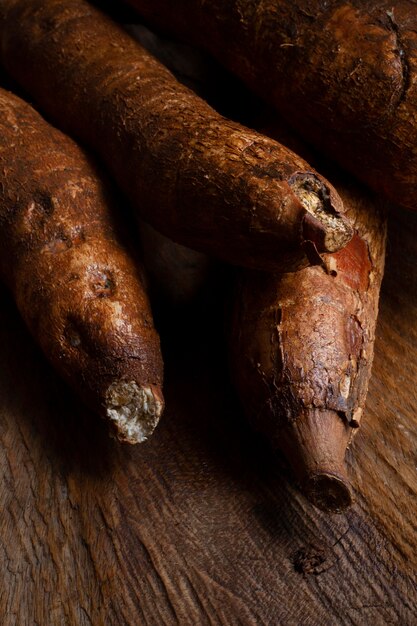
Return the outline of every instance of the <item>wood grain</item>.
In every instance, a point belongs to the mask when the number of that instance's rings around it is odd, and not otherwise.
[[[166,385],[167,411],[153,438],[141,447],[124,447],[108,439],[105,424],[83,409],[50,368],[25,330],[7,292],[1,291],[0,330],[0,467],[1,475],[0,562],[2,574],[0,609],[4,626],[109,625],[241,625],[330,626],[335,624],[410,625],[417,623],[417,558],[416,554],[417,472],[416,384],[417,378],[417,274],[414,267],[417,250],[417,216],[397,211],[391,218],[388,257],[377,337],[375,364],[363,426],[348,455],[356,492],[357,504],[345,515],[327,516],[313,509],[296,490],[282,459],[272,454],[244,422],[227,380],[219,305],[205,306],[194,312],[194,324],[173,322],[163,324],[163,346],[167,360]]]

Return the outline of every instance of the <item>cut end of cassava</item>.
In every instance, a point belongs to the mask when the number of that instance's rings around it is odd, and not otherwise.
[[[308,499],[318,508],[326,512],[340,512],[350,507],[353,502],[352,490],[346,476],[340,476],[324,472],[310,476],[303,486],[303,490]]]
[[[164,404],[161,391],[157,387],[149,386],[140,386],[134,381],[119,381],[110,385],[105,395],[105,408],[107,417],[110,421],[115,436],[119,441],[133,444],[145,442],[153,432],[158,423],[163,410]]]
[[[285,454],[301,486],[302,491],[313,504],[324,511],[335,513],[341,512],[349,507],[353,501],[352,489],[346,472],[345,457],[346,450],[351,434],[351,428],[337,412],[331,410],[311,409],[306,409],[294,422],[285,427],[281,433],[279,445]]]
[[[307,212],[303,224],[303,240],[312,241],[316,246],[318,251],[332,253],[341,249],[349,242],[353,235],[353,228],[346,219],[337,209],[331,201],[330,191],[322,181],[313,173],[296,173],[289,181],[291,188]]]

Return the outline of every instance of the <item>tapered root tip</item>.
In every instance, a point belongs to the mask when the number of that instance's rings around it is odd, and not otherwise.
[[[340,512],[348,508],[352,505],[353,501],[351,486],[345,477],[333,475],[328,473],[322,473],[316,475],[310,476],[304,484],[302,488],[307,498],[318,508],[326,512]]]
[[[106,414],[115,436],[119,441],[133,444],[145,442],[153,432],[158,423],[163,410],[164,404],[161,391],[157,387],[147,386],[140,386],[134,381],[117,381],[110,385],[106,393],[105,402]]]
[[[301,490],[314,505],[324,511],[334,513],[341,512],[349,507],[353,502],[353,496],[351,486],[346,472],[345,459],[345,454],[351,433],[351,428],[336,411],[316,409],[306,409],[295,421],[284,428],[281,432],[279,446],[286,456],[301,486]]]

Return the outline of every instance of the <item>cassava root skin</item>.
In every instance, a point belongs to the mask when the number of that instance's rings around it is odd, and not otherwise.
[[[100,180],[99,173],[85,153],[71,140],[45,122],[30,106],[9,92],[0,89],[0,276],[11,290],[24,321],[54,367],[91,407],[109,420],[112,433],[120,440],[132,443],[143,441],[152,433],[163,410],[162,384],[163,368],[158,336],[154,327],[141,269],[128,252],[121,237],[112,212],[118,210],[110,191]]]
[[[343,204],[332,186],[299,157],[273,140],[223,118],[191,91],[176,81],[173,75],[118,26],[83,0],[3,0],[0,6],[0,27],[1,61],[12,76],[30,92],[45,111],[65,129],[83,140],[98,152],[143,219],[175,241],[234,263],[262,269],[299,266],[307,263],[306,255],[312,248],[320,252],[339,250],[351,239],[352,229],[344,217]],[[295,183],[302,176],[310,196],[316,200],[306,202],[306,188],[300,194],[300,185]]]
[[[383,192],[395,203],[416,211],[417,141],[417,13],[413,0],[337,0],[330,2],[315,0],[180,0],[174,3],[166,0],[126,0],[150,23],[208,51],[256,92],[269,102],[306,138],[379,193]]]
[[[356,232],[350,243],[340,252],[323,256],[324,263],[294,272],[273,275],[254,271],[242,272],[236,295],[230,342],[232,374],[242,403],[250,421],[284,452],[305,494],[317,506],[329,512],[340,512],[352,503],[352,494],[344,462],[345,452],[353,433],[358,427],[364,406],[371,371],[380,286],[383,274],[386,232],[385,209],[374,204],[368,194],[338,180],[338,187],[349,215],[355,225]]]

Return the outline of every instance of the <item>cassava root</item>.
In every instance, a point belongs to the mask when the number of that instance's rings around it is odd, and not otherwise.
[[[392,202],[416,211],[417,149],[417,12],[414,0],[335,0],[331,2],[320,0],[179,0],[174,3],[166,0],[126,0],[150,23],[206,50],[278,110],[300,134],[334,159],[377,192],[386,194]]]
[[[89,406],[108,419],[112,431],[119,440],[134,443],[143,441],[152,434],[163,410],[162,382],[163,368],[158,336],[154,328],[141,267],[127,249],[114,217],[118,210],[110,189],[102,181],[97,169],[83,151],[71,140],[45,122],[30,106],[9,92],[0,89],[0,276],[12,292],[24,321],[52,364]]]
[[[252,271],[242,272],[236,295],[230,342],[232,374],[243,406],[251,423],[284,452],[304,492],[314,504],[327,511],[339,512],[352,503],[352,493],[344,462],[345,452],[353,433],[359,425],[364,407],[372,363],[379,294],[384,265],[386,230],[386,211],[364,191],[338,178],[338,187],[356,232],[350,243],[340,252],[323,255],[323,264],[288,273],[270,274]]]

